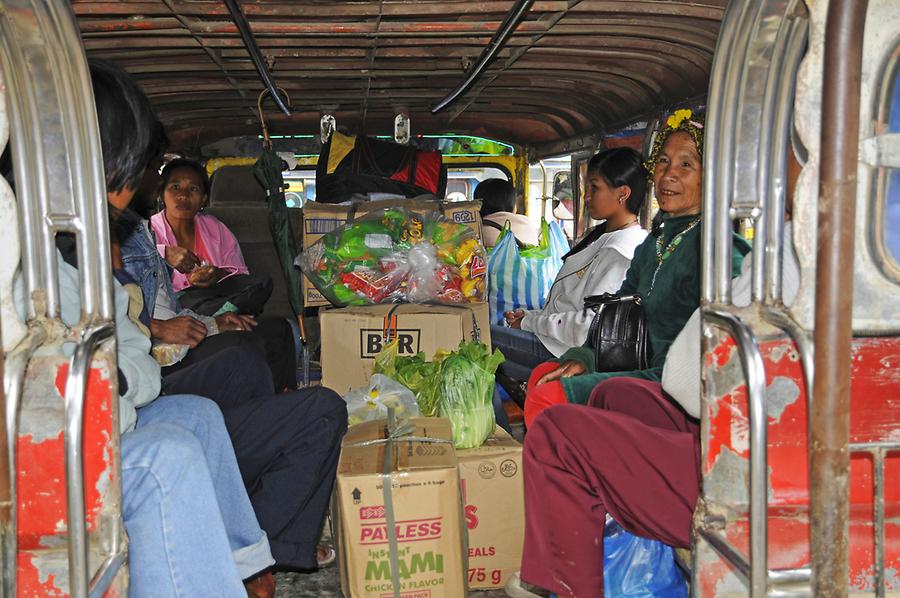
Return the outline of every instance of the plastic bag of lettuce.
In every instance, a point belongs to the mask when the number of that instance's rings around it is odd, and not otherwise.
[[[438,397],[438,409],[440,416],[448,418],[451,422],[455,447],[463,449],[479,447],[493,434],[495,427],[495,419],[493,407],[493,398],[496,369],[506,360],[498,349],[491,353],[489,348],[483,344],[470,341],[462,341],[457,350],[444,358],[441,364]]]
[[[419,351],[415,356],[401,357],[398,353],[398,342],[394,340],[386,344],[375,358],[373,374],[382,374],[402,384],[414,393],[422,415],[426,417],[434,417],[438,415],[437,395],[438,391],[438,378],[443,354],[439,354],[430,362],[426,361],[424,353]]]
[[[460,448],[474,448],[482,445],[492,434],[496,425],[493,408],[494,374],[505,359],[499,350],[492,352],[485,344],[469,341],[462,341],[457,349],[450,353],[438,352],[430,362],[426,361],[423,353],[408,357],[399,357],[397,342],[388,343],[375,358],[374,373],[384,374],[406,386],[415,394],[422,415],[429,417],[438,416],[447,418],[451,421],[455,447]]]

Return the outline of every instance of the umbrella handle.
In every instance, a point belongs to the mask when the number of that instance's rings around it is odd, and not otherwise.
[[[266,122],[263,114],[262,103],[266,95],[270,94],[270,90],[267,88],[260,92],[257,103],[258,115],[260,123],[264,147],[271,148],[271,143]],[[278,92],[284,95],[287,100],[287,106],[292,109],[290,96],[283,88],[275,86]]]

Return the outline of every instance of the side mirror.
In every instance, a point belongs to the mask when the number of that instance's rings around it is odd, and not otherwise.
[[[569,221],[574,220],[574,208],[572,182],[570,173],[566,172],[557,172],[554,177],[552,194],[553,198],[552,213],[556,220]]]

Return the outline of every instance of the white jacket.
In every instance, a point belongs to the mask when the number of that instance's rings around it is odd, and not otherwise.
[[[542,310],[527,311],[521,322],[521,328],[534,333],[551,353],[558,357],[570,348],[580,346],[585,342],[593,313],[585,312],[583,302],[586,297],[607,292],[614,293],[620,288],[636,248],[647,237],[647,232],[637,225],[602,235],[587,247],[566,259],[553,284],[547,302]]]

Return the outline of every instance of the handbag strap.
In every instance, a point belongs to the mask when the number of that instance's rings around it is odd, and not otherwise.
[[[628,302],[632,302],[638,305],[643,305],[643,299],[640,294],[636,293],[619,295],[614,293],[605,293],[598,295],[593,295],[589,296],[584,299],[584,309],[592,309],[596,312],[600,306],[617,303]]]

